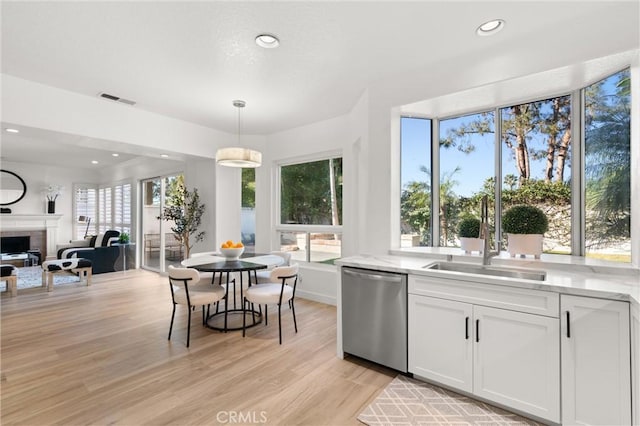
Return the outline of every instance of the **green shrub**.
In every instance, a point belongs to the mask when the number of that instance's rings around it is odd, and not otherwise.
[[[466,217],[460,221],[459,225],[458,230],[459,237],[468,238],[478,238],[479,236],[481,222],[479,219],[472,217]]]
[[[502,218],[502,226],[505,233],[512,234],[544,234],[548,228],[548,221],[546,216],[542,210],[534,206],[526,205],[517,205],[506,211]]]

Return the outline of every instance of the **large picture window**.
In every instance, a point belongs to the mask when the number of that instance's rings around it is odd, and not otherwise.
[[[481,199],[486,194],[493,200],[494,192],[494,168],[495,160],[494,111],[453,118],[440,121],[440,135],[439,139],[440,155],[439,204],[439,224],[440,246],[460,247],[458,228],[461,220],[466,217],[480,219]],[[490,218],[493,217],[494,204],[490,203]]]
[[[630,209],[631,200],[630,127],[630,71],[625,70],[598,82],[584,89],[585,143],[585,196],[586,200],[585,229],[585,252],[587,256],[627,262],[631,262]]]
[[[280,223],[277,227],[281,250],[291,252],[293,259],[300,261],[330,263],[341,256],[342,220],[342,157],[331,157],[313,161],[290,164],[282,164],[279,168],[279,211]]]
[[[525,204],[537,207],[545,213],[549,221],[549,228],[545,235],[543,246],[543,251],[547,253],[570,254],[572,238],[571,225],[571,191],[570,187],[571,169],[571,96],[568,95],[529,103],[510,106],[500,110],[502,134],[502,175],[503,183],[501,197],[503,213],[513,206]]]
[[[581,255],[625,262],[631,262],[630,211],[631,200],[630,187],[630,77],[627,69],[583,89],[582,106],[579,95],[568,95],[497,108],[492,111],[432,121],[439,130],[434,136],[435,142],[423,137],[422,143],[407,137],[413,119],[403,118],[401,129],[402,186],[400,205],[402,221],[401,236],[409,229],[418,234],[421,245],[459,246],[457,223],[467,216],[479,217],[480,198],[485,195],[490,199],[489,224],[504,249],[506,243],[501,232],[495,232],[494,223],[501,223],[502,214],[511,207],[520,204],[534,205],[546,213],[550,228],[545,234],[543,252],[548,253]],[[428,167],[421,167],[424,177],[408,179],[411,163],[405,154],[411,152],[415,158],[420,149],[429,150],[435,161],[432,167],[440,172],[434,180]],[[584,153],[584,163],[577,171],[573,166],[576,133],[584,135],[584,147],[578,146]],[[435,222],[425,214],[438,210],[438,233],[430,232],[427,224]],[[576,130],[574,120],[576,108],[582,108],[585,119],[582,127]],[[577,213],[585,211],[584,226],[571,227],[579,221]],[[439,235],[434,244],[428,239],[430,235]],[[421,159],[431,158],[426,154],[420,154]],[[495,182],[494,176],[499,176],[501,181]],[[409,221],[419,216],[421,221]],[[415,201],[420,194],[421,203]]]
[[[401,157],[401,246],[406,247],[431,245],[431,139],[431,119],[402,117],[401,122],[401,138],[402,142]]]

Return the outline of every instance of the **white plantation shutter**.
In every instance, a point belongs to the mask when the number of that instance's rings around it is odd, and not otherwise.
[[[131,184],[124,184],[113,187],[115,196],[114,201],[114,228],[122,233],[125,232],[129,234],[131,233]]]
[[[99,191],[99,232],[103,233],[110,229],[112,229],[113,225],[112,210],[112,188],[108,187],[104,188],[100,188]]]
[[[97,214],[97,189],[91,185],[76,184],[74,187],[74,207],[75,239],[82,239],[86,233],[91,235],[96,233]],[[79,216],[84,216],[91,219],[88,230],[87,229],[87,222],[79,222]]]
[[[132,191],[131,184],[126,184],[116,185],[109,187],[100,188],[99,193],[99,210],[100,232],[103,233],[108,230],[112,229],[121,232],[131,233],[131,193]]]

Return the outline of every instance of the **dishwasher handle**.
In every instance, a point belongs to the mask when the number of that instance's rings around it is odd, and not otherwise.
[[[383,281],[391,283],[398,283],[402,281],[402,276],[396,276],[382,275],[366,273],[361,273],[350,270],[344,269],[343,272],[344,274],[366,279],[374,281]]]

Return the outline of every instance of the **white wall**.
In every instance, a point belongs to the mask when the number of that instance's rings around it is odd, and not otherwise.
[[[0,167],[4,170],[12,171],[18,175],[25,181],[27,188],[26,196],[17,203],[6,207],[11,209],[13,214],[43,214],[47,212],[46,196],[42,193],[42,189],[50,184],[61,185],[65,188],[56,201],[56,214],[62,214],[57,232],[58,244],[66,243],[73,238],[73,184],[78,183],[98,183],[99,178],[96,174],[84,169],[75,170],[35,164],[2,161]]]

